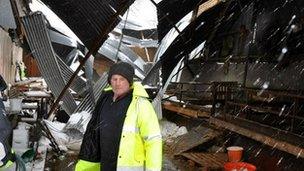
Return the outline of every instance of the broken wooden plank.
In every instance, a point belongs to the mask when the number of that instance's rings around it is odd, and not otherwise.
[[[172,154],[175,155],[179,155],[179,154],[195,147],[199,145],[209,141],[221,135],[221,132],[213,129],[204,127],[203,126],[199,126],[188,132],[188,133],[176,138],[173,143],[169,147]]]
[[[215,118],[211,117],[209,120],[211,121],[209,122],[219,127],[224,128],[237,133],[244,136],[248,137],[252,139],[263,143],[271,147],[276,148],[280,150],[294,155],[298,157],[304,158],[304,148],[288,143],[289,142],[279,140],[263,134],[255,132],[225,121]]]
[[[228,158],[226,153],[199,153],[195,152],[197,153],[182,153],[181,155],[187,158],[204,167],[204,168],[211,169],[219,169],[223,168],[224,164],[228,161]]]
[[[42,78],[36,77],[31,77],[33,78],[29,78],[25,80],[17,82],[16,82],[12,85],[15,86],[27,85],[34,82],[41,80],[42,83]]]
[[[208,1],[207,1],[203,3],[200,5],[198,10],[197,17],[199,16],[204,12],[217,5],[222,1],[218,0],[210,0]]]
[[[174,103],[170,102],[167,102],[167,101],[163,103],[163,108],[177,113],[180,114],[195,118],[202,117],[209,117],[210,115],[210,111],[205,111],[203,107],[201,110],[188,108],[180,106]]]
[[[243,128],[257,132],[270,137],[276,139],[289,143],[296,145],[302,148],[304,148],[304,144],[303,143],[304,137],[300,135],[292,133],[292,132],[267,125],[260,123],[256,121],[230,115],[226,115],[225,117],[225,121]],[[223,119],[224,118],[216,117],[219,119]]]

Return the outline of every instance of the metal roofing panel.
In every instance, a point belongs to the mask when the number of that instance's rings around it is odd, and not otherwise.
[[[208,0],[171,0],[169,1],[161,1],[161,2],[157,4],[158,22],[158,32],[159,40],[161,40],[174,25],[187,14],[192,10],[194,10],[196,6]],[[178,8],[178,13],[177,11]]]
[[[80,103],[75,111],[76,112],[86,111],[90,113],[92,113],[94,109],[95,104],[99,98],[103,90],[108,84],[107,80],[108,74],[106,73],[104,73],[94,85],[93,88],[93,92],[95,101],[93,103],[92,99],[91,94],[87,94]]]
[[[52,46],[56,54],[57,55],[69,66],[71,66],[72,61],[77,57],[78,53],[77,54],[77,49],[71,47],[56,43],[52,42]]]
[[[99,50],[98,53],[102,54],[103,55],[109,59],[113,61],[117,61],[117,58],[123,61],[125,61],[129,63],[134,67],[137,72],[136,76],[137,76],[141,79],[143,79],[146,74],[145,74],[144,70],[144,66],[145,62],[135,53],[128,47],[123,44],[121,44],[119,45],[119,40],[115,39],[108,39],[102,46]],[[119,46],[119,52],[117,54],[117,50]]]
[[[60,67],[60,69],[64,78],[65,82],[68,82],[69,80],[72,76],[74,71],[63,62],[61,58],[57,56],[57,58],[56,58]],[[78,76],[77,75],[74,81],[73,81],[71,85],[71,89],[80,94],[83,92],[86,87],[86,81],[82,78]]]
[[[53,93],[57,98],[65,86],[65,82],[57,60],[56,59],[54,51],[52,47],[50,37],[47,30],[44,16],[40,13],[35,13],[31,15],[23,17],[22,20],[26,33],[26,37],[32,53],[36,60],[40,71],[47,84],[50,88]],[[77,107],[75,102],[72,96],[68,90],[63,97],[63,103],[62,107],[68,114],[72,114]]]
[[[56,31],[54,31],[50,29],[49,32],[52,43],[53,42],[64,45],[76,48],[77,46],[77,41],[71,38]]]
[[[122,34],[125,35],[136,38],[141,39],[152,39],[156,40],[158,39],[157,35],[157,31],[156,29],[152,29],[140,30],[139,31],[130,29],[122,29]]]
[[[157,48],[158,46],[158,42],[157,40],[147,39],[143,39],[145,40],[135,38],[128,36],[124,35],[122,39],[122,41],[126,44],[133,46],[144,47],[153,47]]]
[[[206,34],[213,30],[216,26],[217,17],[218,18],[223,7],[222,5],[219,5],[204,13],[200,16],[183,30],[181,34],[179,34],[166,50],[157,62],[152,68],[149,72],[146,77],[143,81],[144,84],[149,82],[150,77],[152,77],[154,72],[158,71],[162,66],[162,79],[164,83],[167,80],[170,74],[181,58],[188,54],[192,52],[192,50],[205,41],[209,34]],[[201,26],[197,27],[203,21],[207,23]]]
[[[116,21],[113,23],[109,22],[114,15],[119,9],[124,9],[120,12],[124,12],[129,5],[134,1],[132,0],[115,0],[111,1],[91,0],[41,0],[46,4],[64,21],[79,38],[85,45],[89,50],[93,45],[97,38],[101,35],[102,31],[106,28],[110,28],[109,31],[110,31],[119,23],[119,18],[116,18]]]

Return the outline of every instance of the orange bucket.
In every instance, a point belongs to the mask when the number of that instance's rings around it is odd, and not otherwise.
[[[227,148],[228,152],[228,160],[231,162],[237,162],[241,161],[242,158],[243,148],[238,146],[232,146]]]
[[[225,171],[256,171],[256,166],[253,165],[245,162],[229,162],[225,163],[224,167]]]

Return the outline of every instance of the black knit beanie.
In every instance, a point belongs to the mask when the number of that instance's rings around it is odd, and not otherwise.
[[[109,85],[111,83],[110,80],[111,82],[111,77],[116,74],[120,75],[127,79],[131,86],[133,82],[134,73],[134,69],[133,66],[125,62],[118,62],[116,63],[110,67],[110,69],[108,73],[108,81]]]

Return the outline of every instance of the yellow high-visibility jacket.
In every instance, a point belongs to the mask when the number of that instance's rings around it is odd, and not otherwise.
[[[132,86],[133,90],[133,96],[127,112],[122,131],[117,162],[117,170],[120,171],[157,171],[161,170],[162,158],[162,142],[160,130],[158,120],[154,110],[151,104],[147,99],[148,95],[147,93],[141,84],[135,81]],[[96,162],[91,162],[80,159],[77,164],[75,170],[78,171],[93,171],[102,170],[102,163]],[[105,90],[111,90],[111,87]]]

